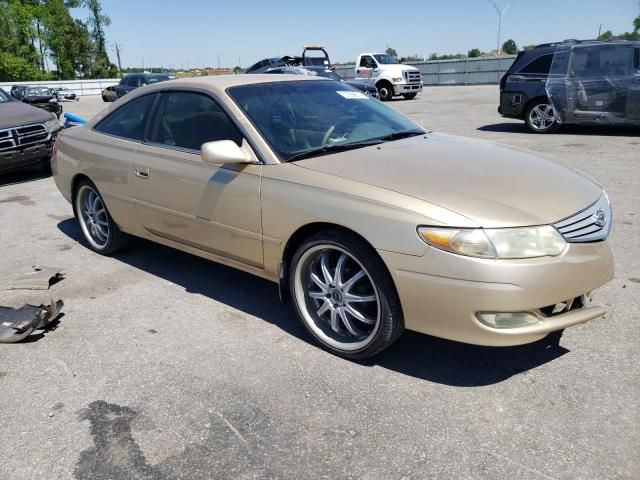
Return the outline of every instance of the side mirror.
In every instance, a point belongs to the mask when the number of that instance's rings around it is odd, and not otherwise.
[[[204,162],[212,164],[248,164],[253,162],[241,149],[236,143],[230,140],[222,140],[218,141],[213,141],[205,143],[201,146],[201,157]]]

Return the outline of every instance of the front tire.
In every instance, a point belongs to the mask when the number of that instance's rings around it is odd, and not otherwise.
[[[79,185],[74,196],[74,212],[79,223],[83,234],[89,246],[93,251],[105,255],[109,255],[114,253],[121,249],[126,245],[128,238],[126,234],[122,232],[113,220],[106,207],[104,200],[93,183],[87,180],[83,180]]]
[[[381,101],[389,101],[393,98],[394,94],[393,86],[387,81],[381,81],[376,87],[378,90],[378,94]]]
[[[539,134],[550,133],[556,130],[559,126],[558,122],[557,122],[555,110],[548,100],[537,100],[530,105],[529,105],[525,113],[525,123],[531,132]]]
[[[399,300],[391,278],[384,264],[373,249],[355,236],[341,231],[327,231],[314,235],[301,245],[292,259],[289,275],[293,304],[302,324],[322,348],[336,355],[352,360],[361,360],[375,355],[390,346],[405,329]]]
[[[410,100],[414,99],[417,95],[417,93],[411,93],[407,94],[404,94],[403,96],[406,100]]]

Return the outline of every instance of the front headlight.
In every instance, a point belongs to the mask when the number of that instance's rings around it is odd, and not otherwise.
[[[418,232],[423,240],[431,246],[454,253],[474,257],[499,259],[532,258],[546,256],[556,256],[563,252],[566,246],[564,238],[552,226],[538,226],[536,227],[529,227],[494,229],[470,229],[435,227],[419,227]]]
[[[60,127],[60,123],[56,117],[55,118],[55,114],[50,120],[48,120],[44,123],[45,127],[49,132],[53,132],[57,131]]]

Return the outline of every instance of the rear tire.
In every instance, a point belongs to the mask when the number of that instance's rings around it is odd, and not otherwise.
[[[410,100],[414,99],[417,95],[417,93],[411,93],[407,94],[404,94],[403,96],[406,100]]]
[[[103,255],[110,255],[125,247],[129,239],[128,235],[121,231],[107,210],[105,202],[94,184],[87,180],[82,180],[75,191],[73,204],[74,212],[86,241],[90,249]]]
[[[559,125],[556,119],[556,114],[554,108],[547,99],[535,101],[528,106],[525,112],[525,122],[530,131],[534,133],[541,134],[550,133],[558,129]]]
[[[381,101],[388,101],[392,99],[394,94],[393,86],[387,81],[381,81],[376,87],[378,90],[378,94]]]
[[[292,260],[289,273],[290,289],[295,310],[302,324],[322,348],[338,356],[352,360],[360,360],[372,357],[388,347],[400,336],[404,329],[404,322],[399,300],[393,281],[383,262],[372,248],[356,236],[339,230],[329,230],[312,236],[299,247]]]

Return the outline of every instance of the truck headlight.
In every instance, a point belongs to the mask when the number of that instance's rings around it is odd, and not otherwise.
[[[562,253],[566,246],[566,241],[552,226],[538,226],[536,227],[504,228],[500,229],[469,229],[438,227],[419,227],[418,232],[421,238],[428,244],[434,247],[454,253],[474,257],[500,259],[529,258],[548,256],[556,256]]]
[[[51,119],[46,121],[44,125],[48,132],[52,133],[56,131],[61,127],[60,123],[54,114]]]
[[[400,77],[391,78],[393,79],[391,80],[395,83],[400,83],[404,81],[404,78]]]

